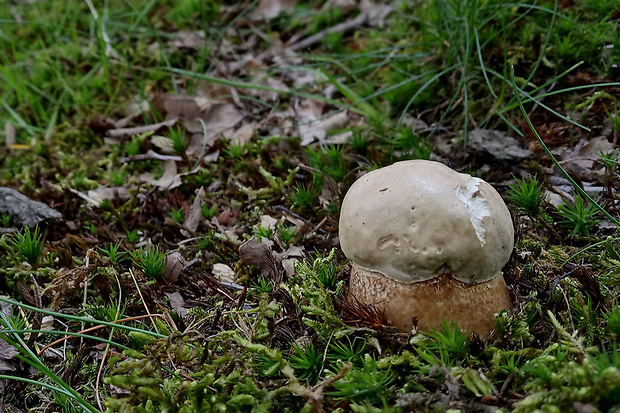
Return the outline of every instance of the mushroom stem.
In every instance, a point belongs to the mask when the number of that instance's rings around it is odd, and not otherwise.
[[[494,314],[511,307],[511,301],[503,278],[501,274],[485,282],[470,284],[459,281],[448,274],[440,276],[428,282],[406,283],[396,281],[377,272],[365,269],[353,262],[349,290],[349,296],[365,303],[374,305],[384,310],[386,315],[399,332],[410,332],[413,326],[413,317],[418,319],[418,328],[422,331],[429,331],[433,329],[441,329],[444,320],[457,320],[460,328],[475,333],[483,339],[487,339],[494,326]]]

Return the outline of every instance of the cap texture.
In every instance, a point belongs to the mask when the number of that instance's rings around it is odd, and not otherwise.
[[[481,179],[457,172],[438,162],[418,160],[400,162],[368,173],[354,183],[343,200],[340,218],[340,242],[344,254],[358,266],[369,271],[378,272],[399,282],[413,283],[448,275],[459,281],[470,284],[485,282],[501,274],[501,270],[512,253],[514,232],[511,216],[501,197],[492,186]]]

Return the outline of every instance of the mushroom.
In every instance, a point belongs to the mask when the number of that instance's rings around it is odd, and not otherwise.
[[[501,270],[511,256],[514,240],[514,230],[511,216],[501,197],[491,185],[479,178],[457,172],[438,162],[418,160],[400,162],[365,174],[352,185],[342,203],[339,234],[342,250],[352,263],[349,297],[383,310],[397,330],[410,333],[415,316],[420,330],[440,329],[444,320],[451,322],[458,321],[460,327],[487,339],[494,325],[493,315],[510,307],[511,303]]]

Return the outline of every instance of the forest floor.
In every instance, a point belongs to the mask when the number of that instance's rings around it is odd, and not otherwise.
[[[464,411],[577,412],[620,411],[620,241],[617,192],[620,74],[620,0],[597,0],[507,3],[499,0],[450,0],[383,2],[364,0],[221,2],[217,0],[71,1],[5,1],[0,9],[0,191],[0,410],[10,412],[136,411],[141,412],[322,412]],[[433,160],[489,182],[503,197],[515,222],[515,248],[503,271],[513,307],[495,315],[494,332],[486,339],[446,322],[440,330],[399,332],[379,308],[353,300],[348,294],[351,266],[339,246],[339,211],[348,188],[366,172],[404,160]]]

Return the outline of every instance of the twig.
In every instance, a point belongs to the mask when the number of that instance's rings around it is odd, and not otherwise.
[[[136,289],[146,311],[148,315],[152,315],[151,314],[146,303],[144,299],[137,281],[131,268],[130,267],[129,271],[132,278],[136,287]],[[158,333],[160,331],[159,330],[153,319],[151,319],[153,326]]]
[[[324,381],[313,388],[308,390],[303,396],[307,397],[307,402],[311,407],[309,412],[315,413],[319,413],[324,412],[323,405],[323,401],[325,389],[332,387],[333,383],[345,377],[348,372],[352,366],[352,362],[346,362],[342,367],[338,374],[329,378],[325,379]]]
[[[136,127],[111,129],[107,131],[107,135],[114,137],[123,136],[127,135],[130,136],[142,134],[149,132],[155,131],[165,126],[173,126],[178,120],[177,118],[174,118],[161,122],[153,124]]]
[[[162,314],[146,314],[148,315],[135,316],[122,319],[110,324],[118,324],[123,323],[129,321],[134,321],[146,318],[153,317],[159,317],[163,318]],[[42,349],[37,352],[39,356],[47,349],[51,347],[75,336],[71,335],[55,341],[49,344]],[[93,331],[106,327],[106,325],[101,324],[82,330],[78,331],[77,334],[83,334],[88,332]]]
[[[314,227],[313,232],[317,232],[317,231],[321,230],[321,226],[326,222],[327,222],[328,217],[326,216]]]
[[[289,209],[283,205],[279,205],[274,208],[277,211],[279,211],[291,216],[302,221],[305,224],[309,224],[313,231],[316,231],[320,233],[325,234],[328,232],[321,228],[318,228],[318,226],[314,226],[305,218],[300,215],[293,212]]]
[[[173,330],[179,331],[174,321],[165,307],[158,302],[154,303],[159,307],[162,312],[163,317],[164,319]]]
[[[517,370],[513,370],[506,379],[501,388],[499,392],[499,397],[503,397],[503,395],[506,391],[508,386],[512,380],[513,380],[517,373]]]
[[[179,162],[183,160],[182,156],[172,155],[163,155],[156,152],[152,150],[148,150],[146,154],[140,154],[127,157],[123,157],[119,158],[119,162],[123,163],[135,161],[150,160],[160,160],[162,161],[171,160]]]
[[[333,33],[344,32],[365,24],[369,19],[369,13],[361,13],[355,18],[336,25],[325,29],[313,35],[291,45],[287,49],[287,51],[296,51],[307,48],[321,41],[324,36]]]

